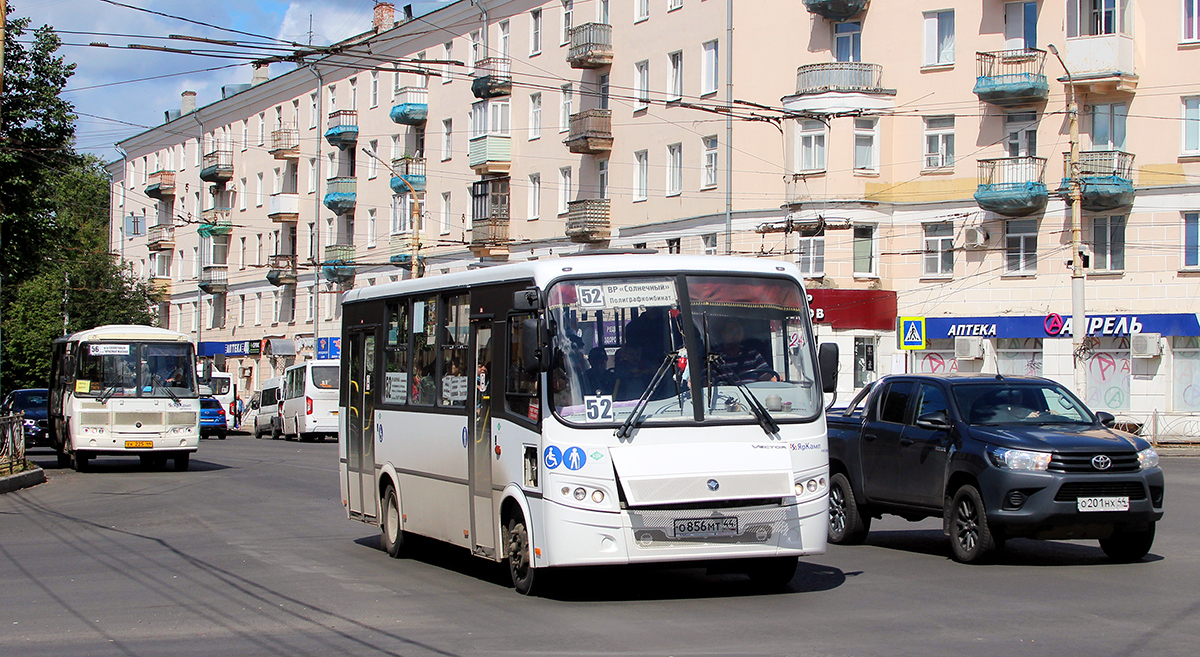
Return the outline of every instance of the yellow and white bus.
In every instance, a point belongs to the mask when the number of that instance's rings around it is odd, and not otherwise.
[[[515,589],[526,594],[555,567],[654,562],[715,562],[742,570],[765,585],[790,582],[799,557],[825,552],[828,521],[828,462],[823,393],[835,389],[836,344],[815,345],[800,271],[790,263],[730,257],[626,254],[577,256],[492,267],[353,290],[344,297],[339,425],[342,497],[350,518],[380,526],[384,549],[399,557],[411,533],[466,547],[480,557],[508,563]]]
[[[50,420],[51,437],[61,467],[71,466],[80,471],[86,470],[91,459],[98,456],[138,456],[145,465],[160,467],[171,458],[177,471],[187,471],[190,455],[197,450],[200,438],[195,346],[188,335],[162,329],[135,325],[111,325],[78,332],[54,341],[51,369]]]

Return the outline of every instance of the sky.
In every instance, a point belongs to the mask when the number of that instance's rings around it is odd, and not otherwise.
[[[197,91],[197,107],[218,101],[222,85],[251,82],[251,67],[243,61],[126,48],[129,43],[187,49],[214,49],[209,44],[165,39],[168,35],[185,35],[253,43],[270,42],[248,36],[120,6],[127,5],[222,28],[304,44],[311,44],[326,45],[371,29],[374,0],[191,0],[9,0],[10,17],[29,17],[31,21],[24,42],[29,42],[33,29],[46,24],[57,30],[64,44],[57,53],[77,66],[62,96],[73,104],[77,114],[76,151],[96,154],[107,161],[121,158],[114,144],[162,123],[166,109],[179,109],[183,90]],[[394,1],[397,17],[403,5],[412,3],[415,15],[421,16],[448,2],[408,2]],[[269,72],[273,78],[286,72],[291,65],[274,64]],[[95,42],[107,43],[109,47],[87,46]]]

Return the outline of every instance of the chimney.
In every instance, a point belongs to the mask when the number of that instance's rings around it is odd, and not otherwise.
[[[257,85],[267,81],[269,77],[269,64],[263,63],[255,63],[253,66],[252,85]]]
[[[187,114],[196,111],[196,91],[183,91],[181,95],[182,96],[181,109],[181,114]]]
[[[373,24],[374,29],[377,33],[392,29],[395,25],[394,18],[394,4],[385,2],[377,2],[374,7]]]

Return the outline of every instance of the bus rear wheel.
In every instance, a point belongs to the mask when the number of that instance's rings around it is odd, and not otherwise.
[[[88,469],[90,459],[90,455],[77,451],[72,456],[72,464],[76,472],[86,472]]]
[[[189,467],[190,454],[186,452],[178,453],[173,457],[175,471],[180,472],[187,471]]]
[[[401,527],[400,507],[397,492],[393,484],[387,484],[381,502],[382,512],[380,516],[381,534],[381,541],[383,549],[391,558],[399,558],[404,555],[405,547],[405,533]]]
[[[532,564],[529,536],[524,518],[519,513],[509,518],[506,527],[506,542],[509,571],[513,585],[517,592],[523,595],[528,595],[532,592],[535,581],[535,575],[537,571]]]

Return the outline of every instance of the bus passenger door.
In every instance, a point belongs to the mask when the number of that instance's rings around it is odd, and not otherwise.
[[[496,378],[492,355],[492,321],[489,317],[485,319],[473,319],[471,325],[470,348],[471,360],[468,371],[473,373],[469,394],[469,424],[468,449],[473,552],[492,557],[496,556],[496,546],[492,486],[492,470],[491,401],[493,382]]]
[[[348,502],[352,516],[364,518],[377,518],[378,494],[375,489],[374,419],[374,403],[373,388],[375,380],[375,335],[373,329],[368,331],[354,331],[349,333],[348,374],[346,433],[348,492]]]

